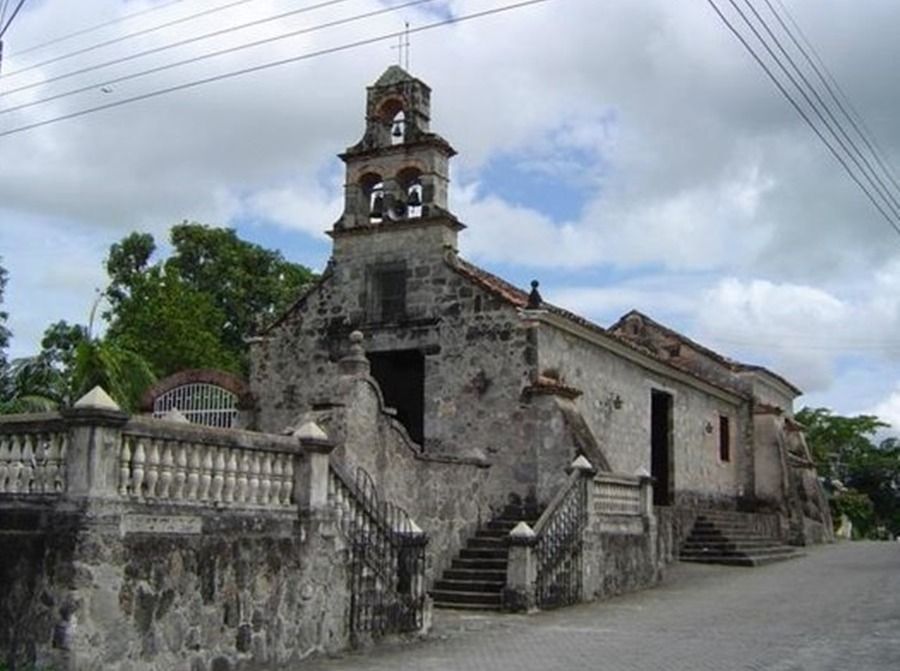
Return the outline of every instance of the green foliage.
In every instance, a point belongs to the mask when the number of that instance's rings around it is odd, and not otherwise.
[[[125,411],[134,411],[138,406],[142,394],[156,379],[151,368],[143,357],[111,340],[94,340],[86,339],[78,344],[76,348],[71,375],[71,399],[76,400],[96,386],[101,386]]]
[[[162,377],[183,369],[209,367],[238,371],[246,368],[247,347],[244,338],[256,331],[257,325],[284,310],[296,297],[303,285],[314,277],[307,268],[287,261],[278,253],[239,239],[234,231],[184,222],[171,230],[172,255],[164,261],[150,264],[156,245],[151,235],[133,233],[111,248],[106,264],[112,282],[106,294],[110,302],[108,338],[146,358],[157,375]]]
[[[139,354],[148,362],[155,373],[162,377],[182,369],[207,367],[235,371],[240,370],[241,360],[239,354],[227,348],[222,341],[221,334],[225,320],[224,314],[214,303],[212,297],[190,287],[178,276],[159,266],[154,266],[132,279],[127,295],[123,295],[113,313],[114,317],[106,334],[106,339],[122,348]]]
[[[900,443],[894,438],[877,445],[872,441],[878,430],[889,426],[876,417],[865,415],[850,417],[835,415],[829,410],[804,408],[795,417],[806,428],[807,440],[820,473],[829,482],[837,481],[847,488],[844,492],[837,488],[833,500],[835,522],[839,521],[841,512],[847,514],[862,537],[880,537],[887,534],[900,535]]]
[[[0,373],[7,366],[6,349],[8,346],[11,334],[6,325],[8,317],[8,313],[4,311],[0,310]],[[0,266],[0,305],[2,305],[8,277],[8,273],[4,267]]]

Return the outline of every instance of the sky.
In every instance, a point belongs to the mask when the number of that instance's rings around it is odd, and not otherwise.
[[[886,222],[715,14],[707,0],[550,0],[537,5],[411,35],[410,71],[432,86],[432,127],[455,146],[450,207],[469,228],[460,236],[461,255],[523,286],[538,278],[544,298],[607,326],[633,307],[728,356],[774,369],[806,391],[796,405],[827,406],[842,414],[874,413],[900,428],[900,234]],[[0,264],[10,272],[3,308],[10,313],[12,357],[36,352],[44,327],[59,319],[85,324],[98,290],[106,287],[103,259],[110,245],[135,230],[153,233],[165,253],[167,229],[183,220],[236,228],[241,237],[281,251],[288,259],[322,270],[331,249],[325,233],[342,212],[342,165],[335,155],[361,138],[366,88],[398,57],[394,39],[336,51],[0,137]],[[6,35],[0,90],[0,132],[241,69],[315,53],[378,36],[508,4],[513,0],[381,1],[235,0],[28,0]],[[897,122],[900,3],[889,0],[770,0],[789,11],[863,119],[889,165],[900,165],[900,126]],[[291,32],[293,37],[171,68],[161,66]],[[144,55],[137,54],[291,11],[283,18]],[[140,12],[145,13],[38,49],[29,48],[59,36]],[[130,60],[62,78],[57,77],[126,57]],[[773,21],[765,0],[752,0],[759,12]],[[727,16],[738,20],[729,0],[718,0]]]

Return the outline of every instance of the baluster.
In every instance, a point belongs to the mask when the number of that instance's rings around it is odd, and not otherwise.
[[[263,453],[258,456],[257,462],[259,474],[258,479],[258,488],[257,499],[261,505],[266,505],[270,504],[270,495],[272,487],[272,475],[273,465],[277,456],[271,453]]]
[[[249,482],[250,459],[248,450],[235,450],[235,456],[237,467],[236,482],[234,496],[234,502],[239,503],[248,502],[249,494],[248,486]]]
[[[250,457],[249,464],[249,475],[247,501],[254,504],[258,503],[260,485],[261,457],[266,457],[270,455],[266,454],[261,455],[259,452],[254,452]]]
[[[223,501],[226,503],[234,503],[235,492],[237,481],[237,474],[238,466],[237,451],[234,449],[228,449],[225,471],[225,479],[223,493]]]
[[[66,478],[65,461],[67,457],[68,449],[68,433],[57,434],[57,439],[54,450],[55,462],[54,491],[64,492],[66,488]]]
[[[200,499],[200,481],[202,466],[201,447],[197,445],[189,445],[187,449],[189,453],[187,468],[186,490],[185,495],[187,499],[192,501]]]
[[[293,455],[286,455],[284,463],[282,484],[280,498],[280,503],[286,506],[293,503],[294,475],[294,459]]]
[[[280,493],[283,481],[283,455],[274,455],[271,461],[271,471],[270,484],[267,501],[271,505],[280,505]]]
[[[8,479],[9,483],[7,491],[14,493],[19,492],[20,472],[22,469],[21,459],[22,453],[19,443],[19,439],[16,435],[11,438],[11,445],[9,467],[9,474]]]
[[[146,497],[153,498],[157,496],[157,487],[160,477],[160,464],[161,456],[158,441],[151,440],[147,454],[145,479],[146,485]]]
[[[47,451],[46,444],[47,434],[38,434],[34,436],[34,453],[33,462],[34,470],[32,491],[36,493],[43,493],[47,491],[46,469],[47,463]]]
[[[185,485],[187,477],[187,466],[188,462],[187,457],[186,448],[184,444],[178,444],[175,448],[175,468],[171,496],[174,500],[183,500],[185,492]]]
[[[122,441],[120,452],[119,485],[118,491],[120,495],[124,497],[129,494],[130,480],[130,464],[132,455],[130,443],[131,441],[127,438]]]
[[[211,496],[211,490],[215,458],[215,448],[211,447],[207,447],[195,446],[195,451],[202,451],[201,462],[201,466],[197,498],[201,501],[207,501]]]
[[[131,495],[137,497],[143,497],[145,494],[145,476],[146,452],[143,440],[138,439],[133,458],[132,487]]]
[[[220,449],[210,448],[216,452],[213,458],[213,474],[210,495],[210,499],[215,503],[222,502],[222,493],[224,488],[226,464],[225,455],[225,448],[218,448]]]
[[[19,491],[23,493],[28,493],[32,492],[34,488],[35,466],[34,450],[32,444],[32,435],[26,435],[22,437],[22,469],[20,473],[20,478]]]
[[[160,476],[158,486],[158,494],[160,498],[166,499],[170,498],[171,492],[171,487],[174,475],[174,457],[171,443],[167,442],[163,442],[160,447]]]
[[[0,492],[5,492],[10,491],[8,483],[10,474],[11,454],[11,439],[6,436],[0,436]]]

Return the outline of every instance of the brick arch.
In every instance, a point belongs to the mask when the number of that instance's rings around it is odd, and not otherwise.
[[[253,398],[250,389],[245,380],[234,374],[224,371],[212,369],[191,369],[180,371],[161,380],[150,387],[142,397],[140,407],[141,412],[153,412],[154,403],[160,396],[181,386],[192,384],[209,384],[218,386],[236,395],[238,400],[237,405],[238,409],[246,409],[253,406]]]

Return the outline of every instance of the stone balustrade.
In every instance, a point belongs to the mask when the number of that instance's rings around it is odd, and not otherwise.
[[[639,516],[643,514],[642,481],[640,477],[606,473],[598,473],[593,479],[595,513],[599,515],[628,515]]]
[[[0,493],[24,495],[52,495],[62,493],[66,487],[66,473],[65,464],[68,448],[68,434],[58,421],[58,415],[49,414],[10,416],[0,425]]]
[[[184,435],[177,437],[149,437],[127,433],[127,425],[119,449],[118,494],[138,500],[278,508],[293,505],[296,444],[292,442],[280,451],[273,444],[264,449],[209,445]]]
[[[141,504],[191,504],[217,507],[316,510],[326,505],[328,457],[332,444],[317,426],[305,426],[292,435],[272,435],[232,429],[218,429],[189,423],[179,415],[166,419],[131,417],[119,409],[99,387],[65,411],[59,412],[0,417],[0,494],[27,497],[54,495],[70,498],[118,499]],[[343,508],[355,510],[351,494],[343,495]]]

